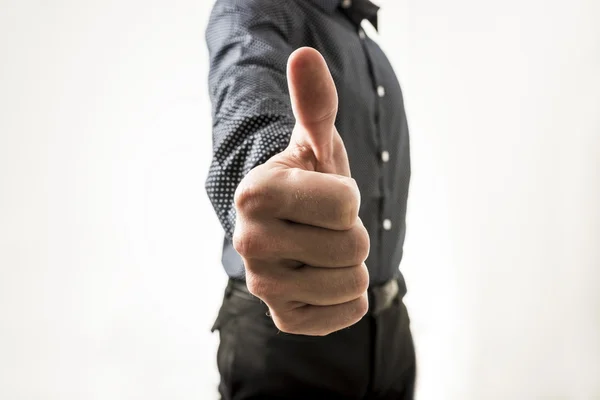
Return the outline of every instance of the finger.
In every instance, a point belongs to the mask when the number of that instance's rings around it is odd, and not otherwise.
[[[342,268],[323,268],[307,266],[289,270],[289,281],[293,283],[293,290],[290,290],[290,300],[301,303],[317,306],[327,306],[346,303],[359,297],[367,291],[369,283],[369,275],[366,265],[363,263],[355,266]]]
[[[342,304],[360,297],[369,288],[369,275],[367,267],[364,263],[353,266],[341,268],[325,268],[321,267],[301,266],[270,260],[250,260],[245,261],[247,286],[251,293],[273,307],[278,308],[290,309],[309,304],[323,306]]]
[[[337,230],[346,230],[353,226],[357,220],[360,206],[360,192],[356,183],[353,179],[331,174],[326,174],[298,169],[287,170],[285,178],[280,181],[280,203],[275,214],[276,218],[313,226]]]
[[[309,265],[318,267],[339,268],[360,264],[367,259],[370,249],[370,242],[368,232],[359,219],[352,229],[345,231],[338,231],[275,220],[258,222],[238,215],[236,222],[236,228],[233,236],[234,246],[237,252],[244,258],[249,260],[276,261],[288,261],[288,265]]]
[[[352,229],[345,231],[337,231],[304,225],[285,223],[274,224],[268,232],[264,232],[266,239],[273,243],[273,250],[280,259],[295,261],[303,264],[317,267],[338,268],[361,264],[367,259],[370,249],[369,235],[362,223],[358,222]]]
[[[289,58],[287,72],[292,107],[297,123],[297,127],[294,132],[293,139],[301,145],[305,143],[310,145],[319,163],[329,164],[333,156],[333,139],[335,131],[334,125],[338,109],[338,98],[336,88],[333,79],[325,61],[321,54],[312,48],[304,47],[295,51]]]
[[[349,230],[357,221],[360,205],[360,192],[356,183],[353,179],[331,174],[326,174],[294,168],[290,169],[280,168],[258,169],[251,171],[251,175],[240,184],[236,191],[235,198],[235,204],[238,214],[264,219],[275,218],[313,226],[336,230]]]
[[[346,303],[330,306],[323,306],[307,305],[284,312],[271,310],[272,317],[275,324],[281,331],[292,334],[300,334],[314,336],[323,336],[348,327],[353,325],[362,319],[368,310],[368,297],[366,293],[360,297]]]

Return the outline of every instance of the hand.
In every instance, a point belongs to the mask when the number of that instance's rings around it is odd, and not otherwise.
[[[351,178],[347,155],[343,142],[334,125],[338,106],[338,99],[334,82],[323,57],[313,48],[301,48],[290,55],[287,71],[291,100],[296,122],[289,145],[284,151],[254,169],[242,180],[235,194],[237,217],[233,240],[234,248],[242,256],[246,271],[246,280],[249,291],[266,303],[275,324],[281,331],[294,334],[322,336],[355,324],[365,315],[368,309],[367,288],[370,280],[365,262],[369,252],[369,236],[358,216],[360,194],[355,181]]]

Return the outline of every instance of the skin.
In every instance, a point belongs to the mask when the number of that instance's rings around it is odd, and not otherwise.
[[[334,125],[339,103],[336,88],[326,63],[320,53],[310,48],[300,48],[289,57],[287,72],[291,101],[296,121],[289,145],[284,151],[254,169],[242,180],[235,194],[237,217],[233,240],[234,248],[242,256],[246,271],[246,280],[249,291],[266,303],[276,327],[285,333],[318,336],[323,336],[355,324],[365,315],[368,309],[367,289],[369,284],[368,271],[364,263],[369,253],[369,236],[358,215],[360,195],[356,182],[351,177],[347,154],[341,138]]]

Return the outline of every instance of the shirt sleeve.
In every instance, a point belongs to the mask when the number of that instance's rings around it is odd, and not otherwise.
[[[240,181],[253,168],[285,149],[288,144],[295,121],[290,103],[286,77],[287,60],[293,49],[290,43],[294,20],[286,16],[282,1],[275,2],[259,0],[218,0],[212,12],[206,32],[210,63],[209,82],[213,124],[212,131],[213,156],[205,186],[209,198],[224,229],[227,239],[232,238],[235,222],[234,193]]]

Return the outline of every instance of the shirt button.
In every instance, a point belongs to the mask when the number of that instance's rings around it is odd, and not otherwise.
[[[386,218],[383,222],[383,229],[387,231],[391,230],[392,226],[392,224],[391,220],[387,219]]]
[[[379,97],[384,97],[385,95],[385,88],[382,86],[378,86],[377,88],[377,92]]]
[[[359,31],[359,35],[360,39],[365,39],[366,36],[364,31],[362,29],[360,30]]]
[[[381,160],[385,163],[387,163],[389,161],[390,157],[390,155],[388,151],[383,151],[381,154]]]
[[[352,0],[342,0],[341,5],[342,8],[347,9],[351,7],[352,5]]]

